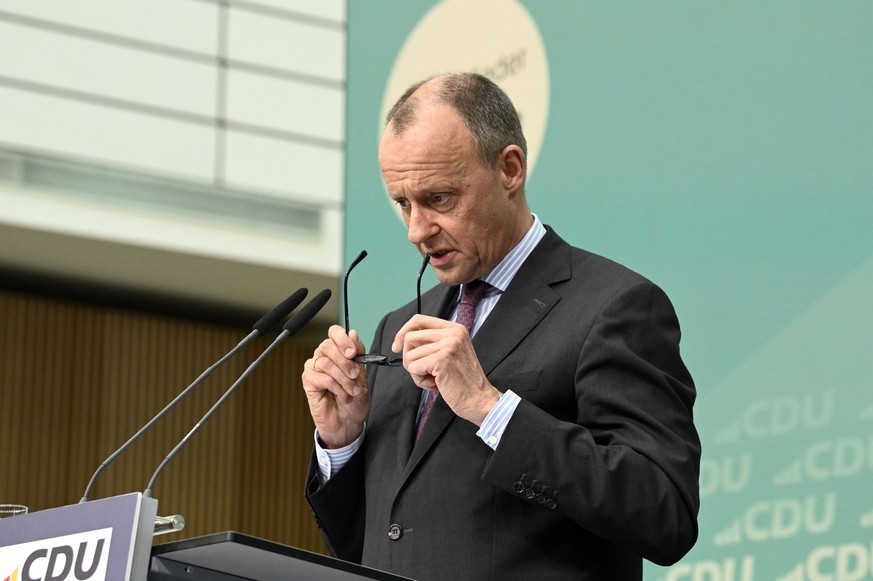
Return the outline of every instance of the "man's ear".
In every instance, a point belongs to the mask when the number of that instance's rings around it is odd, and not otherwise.
[[[504,188],[508,191],[513,194],[521,189],[524,185],[526,174],[526,161],[524,153],[521,148],[516,145],[509,145],[501,151],[498,157],[497,166],[501,173],[501,178]]]

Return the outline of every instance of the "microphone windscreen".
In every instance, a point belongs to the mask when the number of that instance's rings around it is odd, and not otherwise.
[[[253,330],[258,331],[258,335],[262,336],[289,314],[304,300],[308,293],[308,288],[301,288],[296,291],[256,322],[253,326]]]
[[[324,306],[331,297],[331,291],[328,289],[324,289],[289,319],[283,327],[283,331],[288,331],[289,335],[294,335],[304,327]]]
[[[368,254],[366,250],[362,250],[359,254],[352,262],[349,266],[347,270],[350,271],[359,263],[366,257],[368,256]]]

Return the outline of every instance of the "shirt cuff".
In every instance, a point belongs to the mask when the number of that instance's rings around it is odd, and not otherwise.
[[[323,484],[335,474],[351,459],[361,446],[366,428],[365,424],[364,429],[358,438],[348,445],[344,447],[336,449],[326,449],[322,447],[316,428],[314,436],[315,444],[315,451],[318,471],[321,483]]]
[[[500,399],[486,416],[476,434],[490,447],[495,451],[510,420],[521,400],[519,396],[510,390],[508,390],[500,396]]]

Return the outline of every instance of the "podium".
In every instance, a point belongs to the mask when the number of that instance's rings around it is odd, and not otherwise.
[[[352,581],[367,580],[400,581],[409,579],[344,561],[234,532],[226,532],[153,546],[158,501],[137,492],[33,513],[0,520],[0,579],[24,579],[60,581],[274,581]]]
[[[137,493],[124,495],[46,510],[0,520],[0,579],[21,579],[146,581],[156,519],[157,501]]]
[[[172,581],[177,580],[206,581],[356,581],[369,579],[387,581],[411,581],[406,578],[322,555],[234,532],[224,532],[155,546],[152,551],[151,566],[148,577],[148,581]]]

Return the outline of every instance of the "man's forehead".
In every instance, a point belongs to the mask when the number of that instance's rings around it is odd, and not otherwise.
[[[398,150],[421,149],[449,147],[463,149],[465,145],[472,143],[472,137],[459,115],[451,106],[444,104],[438,104],[421,109],[412,122],[400,133],[395,133],[393,125],[389,124],[384,133],[380,145],[380,159],[383,152]]]

